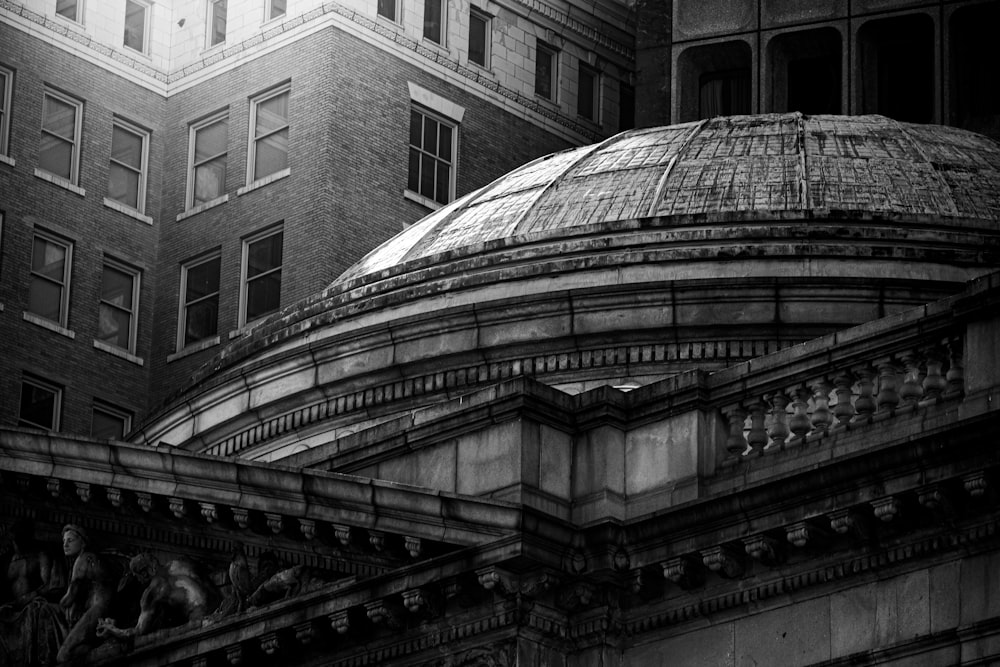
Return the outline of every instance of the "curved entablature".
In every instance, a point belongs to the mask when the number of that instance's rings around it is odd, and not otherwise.
[[[882,117],[803,116],[793,114],[723,118],[623,133],[604,142],[539,159],[416,223],[364,258],[321,293],[284,309],[231,343],[195,376],[191,386],[135,432],[132,440],[221,454],[277,458],[396,418],[506,378],[526,375],[572,393],[607,384],[640,386],[692,368],[715,370],[849,326],[921,305],[959,291],[964,283],[1000,267],[1000,147],[990,139],[952,128],[901,124]]]

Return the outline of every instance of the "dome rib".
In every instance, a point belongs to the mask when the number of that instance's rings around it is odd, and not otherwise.
[[[952,215],[958,215],[959,211],[951,189],[938,170],[935,165],[921,145],[911,134],[906,126],[893,119],[888,119],[897,127],[902,136],[908,140],[916,153],[920,155],[924,162],[931,167],[931,172],[934,178],[938,182],[940,192],[947,195],[947,201],[950,205],[950,211],[947,211]]]
[[[671,157],[663,174],[658,183],[651,202],[646,214],[647,218],[656,215],[658,209],[663,198],[666,187],[673,169],[679,158],[686,150],[689,145],[709,121],[709,119],[704,119],[695,124],[681,146],[676,154]]]

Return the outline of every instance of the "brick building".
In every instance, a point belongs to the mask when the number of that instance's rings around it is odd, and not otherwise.
[[[0,423],[24,421],[68,432],[122,437],[136,420],[173,391],[223,344],[259,318],[324,287],[363,253],[445,202],[470,192],[534,157],[604,137],[632,124],[628,106],[632,47],[625,8],[533,10],[519,3],[449,3],[276,1],[76,2],[6,2],[0,9],[2,252],[0,336],[8,342],[2,360]],[[540,93],[536,93],[535,53],[541,43],[548,60]],[[582,67],[593,96],[581,102],[574,91]]]

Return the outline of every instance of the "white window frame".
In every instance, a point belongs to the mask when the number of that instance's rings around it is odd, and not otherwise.
[[[18,425],[26,424],[38,428],[47,429],[53,431],[59,431],[61,424],[62,401],[63,389],[62,387],[42,379],[34,375],[22,374],[18,404]],[[54,394],[52,422],[52,426],[48,427],[43,425],[28,421],[21,416],[21,406],[23,399],[24,386],[27,384]]]
[[[120,349],[124,349],[131,354],[135,354],[137,337],[141,274],[139,270],[122,262],[106,256],[102,266],[102,290],[103,288],[103,271],[109,267],[132,277],[132,289],[131,308],[129,309],[104,301],[103,295],[99,295],[99,305],[98,312],[100,317],[100,306],[106,303],[109,308],[128,312],[130,316],[127,348],[122,348],[114,343],[100,342]]]
[[[431,42],[441,47],[446,48],[447,43],[448,21],[448,10],[449,4],[447,0],[435,0],[440,5],[440,22],[438,39],[434,39],[426,34],[427,3],[431,0],[424,0],[424,13],[423,15],[425,24],[421,34],[423,39]]]
[[[211,49],[217,47],[226,43],[228,36],[229,26],[228,13],[229,15],[228,0],[208,0],[207,4],[206,37],[206,49]],[[213,42],[214,34],[214,30],[215,8],[220,4],[225,5],[226,17],[226,27],[221,40],[217,42]]]
[[[226,151],[208,158],[200,163],[196,164],[196,139],[198,131],[221,121],[229,121],[228,109],[213,115],[190,125],[189,129],[188,174],[186,196],[186,208],[194,208],[195,180],[196,168],[221,156],[226,156],[226,167],[227,181],[229,168],[228,161],[228,152],[229,134],[227,125],[227,132]],[[222,191],[216,197],[221,197],[226,194],[224,181]]]
[[[148,156],[150,140],[150,132],[121,118],[115,117],[113,121],[113,127],[117,126],[129,133],[139,136],[142,142],[140,167],[138,183],[137,202],[135,209],[141,214],[145,213],[146,190],[148,173]],[[112,150],[109,161],[131,171],[135,171],[132,166],[116,161]],[[124,206],[130,206],[118,200],[113,200]],[[112,134],[112,147],[113,145],[113,132]]]
[[[83,20],[85,5],[85,0],[77,0],[76,5],[76,12],[74,17],[67,16],[58,12],[58,0],[56,3],[56,16],[66,20],[81,24],[83,24]]]
[[[411,102],[411,115],[415,112],[438,123],[450,127],[452,131],[451,154],[448,158],[449,171],[448,202],[439,202],[433,196],[429,197],[416,190],[409,189],[409,160],[408,160],[407,183],[407,190],[420,200],[431,204],[434,208],[448,204],[456,199],[456,188],[459,124],[450,118],[435,112],[415,102]],[[411,149],[415,149],[421,154],[428,154],[436,161],[445,161],[442,157],[434,153],[430,153],[421,146],[415,146],[408,142],[408,156]],[[417,181],[419,189],[420,178],[418,172]],[[424,125],[422,121],[421,125],[422,129]]]
[[[554,103],[558,102],[559,95],[558,84],[559,79],[558,75],[559,67],[559,50],[541,40],[536,40],[536,66],[534,88],[534,93],[536,97],[547,100]],[[541,94],[538,89],[538,52],[548,53],[551,59],[550,80],[549,84],[551,95],[547,96]]]
[[[66,142],[65,138],[45,129],[44,102],[44,97],[51,97],[65,104],[75,107],[74,131],[74,138],[72,142],[70,173],[69,183],[79,186],[79,172],[80,150],[82,130],[82,122],[84,103],[81,101],[50,88],[46,87],[43,92],[43,112],[41,120],[42,124],[40,130],[42,134],[49,134]],[[51,173],[39,166],[40,170],[60,180],[66,180],[61,176]]]
[[[152,3],[147,0],[126,0],[126,17],[128,2],[131,2],[144,8],[143,32],[141,48],[136,49],[126,43],[123,25],[123,47],[128,48],[133,51],[146,55],[149,51],[150,35],[152,8]]]
[[[599,69],[590,65],[582,59],[579,63],[577,92],[578,96],[582,88],[580,81],[585,72],[593,77],[593,91],[591,97],[591,117],[585,116],[579,113],[579,99],[577,107],[577,115],[586,120],[600,125],[601,115],[602,83],[602,74]]]
[[[95,413],[100,412],[117,419],[121,419],[123,423],[122,437],[131,431],[132,414],[128,411],[110,404],[106,402],[95,399],[92,407],[91,432],[91,437],[95,437],[94,430],[94,419]]]
[[[69,298],[74,244],[70,241],[37,227],[33,229],[31,255],[33,260],[35,239],[39,237],[53,244],[63,246],[65,250],[65,257],[61,288],[58,325],[64,328],[68,327]],[[45,281],[52,282],[47,276],[36,274],[33,267],[29,263],[29,286],[31,280],[37,279]],[[50,321],[42,315],[29,310],[34,316]]]
[[[255,173],[256,151],[257,143],[271,135],[286,129],[290,132],[290,102],[289,106],[289,115],[284,126],[270,131],[260,136],[255,136],[258,109],[260,104],[283,94],[288,94],[290,99],[291,83],[286,83],[250,99],[250,117],[248,134],[247,169],[247,187],[258,181],[281,172],[282,169],[259,178]]]
[[[389,17],[379,12],[378,2],[376,2],[376,15],[382,19],[398,24],[402,23],[401,10],[402,10],[400,0],[387,0],[388,4],[392,5],[394,15],[393,17]]]
[[[218,297],[221,306],[221,252],[217,251],[185,262],[181,266],[180,286],[178,302],[179,306],[176,350],[180,351],[187,347],[197,346],[218,337],[219,327],[219,320],[221,308],[217,308],[216,317],[216,334],[186,345],[186,328],[188,309],[191,305],[208,299],[214,296]],[[219,291],[212,294],[203,296],[191,302],[186,302],[187,294],[188,273],[192,269],[217,259],[220,260],[219,273]]]
[[[468,61],[479,67],[489,70],[491,66],[491,60],[492,50],[491,46],[492,38],[492,16],[486,12],[474,6],[470,6],[470,24],[469,41],[471,45],[472,25],[472,18],[476,18],[484,23],[484,63],[478,63],[470,59]],[[471,47],[468,54],[471,55]]]
[[[0,72],[3,76],[4,80],[0,87],[0,91],[3,95],[3,104],[0,108],[0,155],[9,156],[10,114],[12,106],[13,87],[14,71],[4,66],[0,66]]]
[[[242,245],[239,312],[238,327],[240,329],[280,310],[280,291],[279,295],[279,304],[276,310],[260,316],[252,320],[247,321],[248,290],[249,292],[248,271],[249,248],[253,244],[278,234],[282,234],[282,246],[284,245],[284,224],[267,229],[244,239]],[[282,248],[282,263],[253,278],[254,280],[284,270],[285,255]]]
[[[287,1],[284,9],[281,14],[275,15],[274,10],[274,0],[266,0],[265,5],[265,22],[272,21],[287,16]]]

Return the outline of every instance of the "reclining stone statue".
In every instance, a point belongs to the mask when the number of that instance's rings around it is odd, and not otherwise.
[[[132,558],[129,563],[129,570],[122,579],[118,590],[124,589],[130,579],[137,580],[143,588],[140,600],[140,612],[136,625],[131,628],[117,628],[113,618],[101,618],[97,627],[97,636],[126,639],[165,628],[178,626],[194,620],[200,620],[214,610],[219,600],[219,595],[210,581],[202,577],[194,563],[184,558],[174,559],[162,565],[152,553],[142,553]]]

